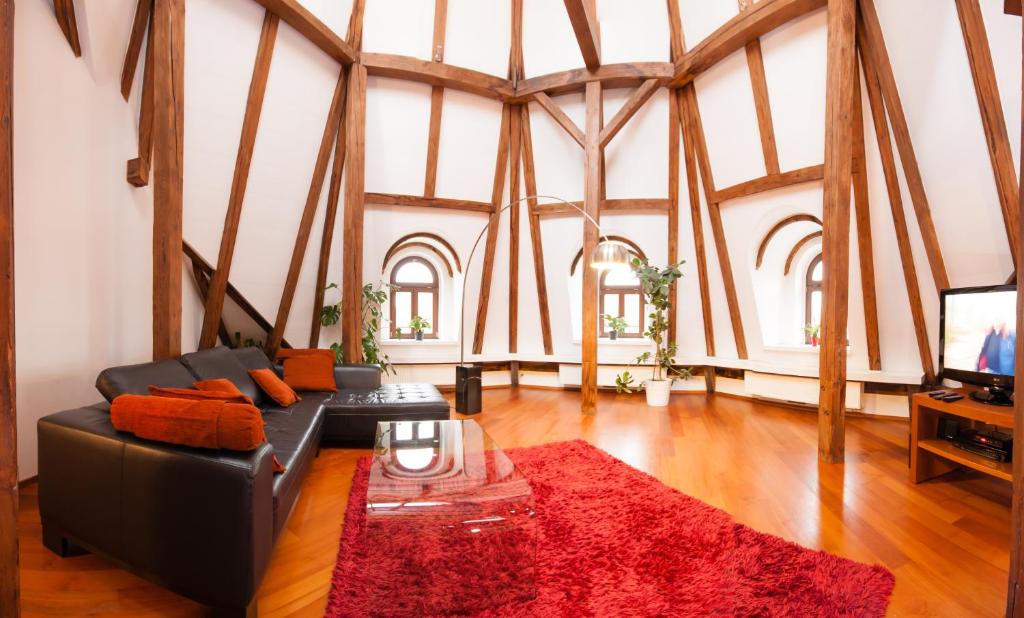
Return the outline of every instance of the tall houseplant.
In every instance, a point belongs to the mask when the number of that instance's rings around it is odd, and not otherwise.
[[[675,369],[676,344],[667,340],[666,336],[668,329],[668,313],[672,308],[669,293],[671,287],[682,275],[679,268],[684,262],[662,268],[650,265],[647,259],[633,258],[632,267],[640,283],[645,303],[651,311],[648,315],[648,324],[644,334],[654,345],[654,350],[642,353],[635,360],[635,365],[645,365],[653,362],[652,377],[643,384],[649,407],[663,407],[668,404],[671,388],[674,378],[686,379],[691,375],[688,369]],[[616,377],[616,386],[619,393],[634,393],[634,378],[628,370]]]
[[[396,374],[387,354],[382,351],[379,340],[379,333],[383,319],[382,305],[388,300],[389,284],[380,283],[376,285],[368,284],[363,286],[361,296],[361,318],[362,332],[361,341],[363,362],[378,365],[385,374]],[[341,320],[341,303],[340,302],[321,307],[320,318],[322,326],[334,326]],[[340,343],[336,342],[329,347],[334,351],[337,365],[345,361]],[[338,288],[337,284],[331,283],[325,287],[325,291]]]

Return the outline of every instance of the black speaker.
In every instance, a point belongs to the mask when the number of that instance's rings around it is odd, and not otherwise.
[[[962,424],[960,420],[952,417],[945,416],[938,419],[938,437],[942,439],[951,440],[956,439],[962,427]]]
[[[462,414],[476,414],[482,412],[482,368],[478,366],[457,365],[456,370],[456,411]]]

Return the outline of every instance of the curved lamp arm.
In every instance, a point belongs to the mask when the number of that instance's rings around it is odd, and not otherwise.
[[[597,221],[578,206],[559,197],[544,195],[533,195],[524,197],[509,203],[490,215],[488,221],[477,236],[466,262],[460,308],[460,328],[459,332],[460,354],[459,366],[464,366],[464,357],[465,339],[464,335],[466,290],[473,257],[483,236],[500,215],[510,208],[526,200],[545,199],[550,199],[569,206],[573,208],[583,215],[586,221],[592,224],[597,230],[600,241],[601,235],[601,228]]]

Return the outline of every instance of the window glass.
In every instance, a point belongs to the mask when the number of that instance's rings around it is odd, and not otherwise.
[[[424,262],[418,261],[408,261],[402,264],[396,271],[394,276],[394,280],[399,283],[417,283],[430,284],[435,281],[434,275],[432,271]]]
[[[411,311],[412,299],[412,293],[397,291],[393,293],[393,301],[395,305],[394,320],[396,328],[405,328],[408,324],[412,317]]]
[[[639,286],[639,281],[632,270],[609,270],[604,277],[605,282],[605,286],[618,287],[634,287]]]
[[[819,258],[811,271],[810,280],[815,281],[822,281],[823,267],[823,263]]]
[[[433,333],[434,327],[433,302],[434,293],[429,292],[417,292],[417,299],[418,315],[431,324],[430,328],[424,329],[424,333]]]
[[[642,315],[641,303],[639,294],[625,294],[623,299],[624,305],[624,316],[629,324],[626,330],[626,334],[641,334],[640,323],[637,322],[636,316]]]

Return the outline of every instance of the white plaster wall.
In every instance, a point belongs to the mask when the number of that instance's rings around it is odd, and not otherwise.
[[[92,386],[96,373],[108,365],[145,361],[150,355],[150,190],[131,188],[124,180],[124,162],[135,155],[139,82],[128,105],[118,94],[118,76],[135,2],[77,2],[84,55],[76,60],[58,30],[49,0],[22,0],[16,15],[15,133],[18,378],[21,477],[35,474],[35,420],[48,413],[99,399]],[[1012,268],[954,4],[912,0],[876,1],[951,281],[954,286],[1001,282]],[[279,31],[230,280],[273,321],[339,66],[283,23]],[[263,10],[250,0],[188,0],[186,62],[185,238],[211,262],[215,262]],[[812,184],[724,204],[723,215],[751,359],[738,361],[706,209],[701,204],[719,364],[814,377],[816,358],[766,349],[753,261],[759,236],[774,222],[793,212],[821,213],[820,186]],[[765,65],[782,168],[788,169],[821,163],[824,140],[825,17],[818,11],[763,37]],[[921,373],[872,126],[867,123],[868,165],[884,373],[867,372],[860,288],[851,286],[849,370],[860,380],[912,380]],[[422,85],[371,77],[368,97],[366,191],[418,194],[422,189],[430,89]],[[543,355],[527,219],[521,217],[518,359],[579,362],[567,269],[582,240],[579,218],[545,218],[542,225],[555,354]],[[695,82],[718,188],[764,174],[745,58],[737,52]],[[450,91],[445,93],[437,188],[438,196],[489,201],[502,106],[472,95]],[[608,147],[608,196],[613,198],[667,197],[668,95],[659,91]],[[504,77],[510,43],[508,2],[450,1],[446,61]],[[452,242],[463,262],[485,219],[482,215],[368,205],[364,280],[377,281],[385,249],[398,237],[417,230],[441,233]],[[668,27],[663,0],[598,1],[604,61],[668,61]],[[364,49],[431,58],[432,3],[421,0],[369,0],[364,27]],[[560,0],[524,0],[524,57],[527,77],[582,66],[579,50]],[[574,200],[583,196],[583,152],[538,106],[530,105],[539,192]],[[1020,157],[1020,19],[1004,16],[999,0],[982,1],[1014,157]],[[685,170],[681,171],[680,257],[686,260],[678,305],[680,361],[706,363]],[[507,354],[508,213],[501,219],[483,359],[506,359]],[[322,194],[285,336],[301,346],[307,341],[326,191]],[[632,237],[656,263],[666,260],[665,217],[657,215],[605,215],[606,232]],[[683,31],[690,48],[737,12],[735,0],[681,0]],[[932,345],[937,341],[937,297],[904,183],[904,198]],[[454,362],[459,345],[444,341],[428,346],[388,346],[394,360],[423,363]],[[352,0],[302,0],[307,7],[344,37]],[[186,278],[183,348],[195,347],[202,312],[190,278]],[[473,333],[481,260],[475,257],[467,278],[467,333]],[[327,280],[340,280],[342,218],[339,214]],[[577,124],[584,125],[581,94],[555,98]],[[629,95],[624,89],[605,93],[605,118],[610,119]],[[603,345],[599,354],[608,363],[622,363],[634,350]],[[773,248],[767,261],[781,270],[785,249]],[[852,244],[850,281],[858,282],[856,246]],[[231,331],[252,328],[228,313]],[[321,344],[336,340],[336,333],[324,330]]]

